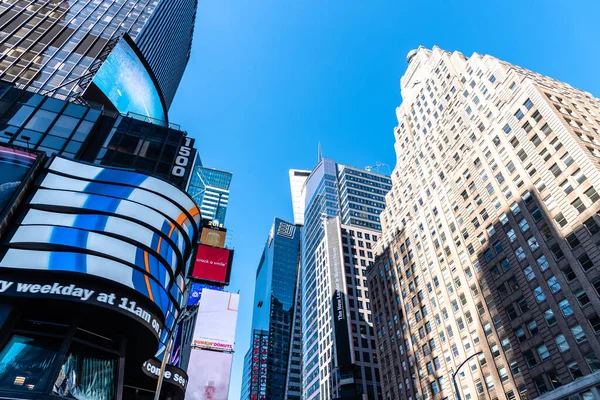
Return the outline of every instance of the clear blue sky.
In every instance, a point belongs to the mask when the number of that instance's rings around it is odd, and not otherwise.
[[[312,169],[317,162],[317,143],[322,142],[324,155],[342,163],[363,167],[381,161],[394,166],[393,129],[396,123],[395,109],[400,103],[399,80],[406,68],[405,58],[408,51],[421,45],[459,51],[468,56],[474,52],[488,54],[560,80],[600,96],[600,1],[531,0],[523,1],[397,0],[347,1],[299,0],[200,0],[191,59],[171,110],[171,121],[178,123],[194,137],[205,165],[234,172],[226,224],[236,251],[230,290],[242,293],[229,400],[239,399],[243,361],[249,342],[255,271],[274,216],[292,219],[288,178],[289,168]]]

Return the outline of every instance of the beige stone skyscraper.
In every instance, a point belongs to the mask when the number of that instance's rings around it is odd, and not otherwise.
[[[392,175],[393,188],[386,197],[386,210],[380,215],[383,229],[376,262],[368,273],[384,399],[441,399],[455,396],[451,375],[465,360],[475,355],[459,369],[456,380],[461,398],[516,399],[549,398],[599,398],[600,370],[600,250],[600,202],[600,100],[586,92],[487,55],[452,53],[435,47],[431,50],[420,48],[408,54],[408,68],[401,80],[402,105],[396,109],[398,124],[394,131],[397,163]]]

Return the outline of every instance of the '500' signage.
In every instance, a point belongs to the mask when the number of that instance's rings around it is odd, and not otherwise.
[[[175,164],[172,169],[172,175],[179,177],[184,177],[186,173],[188,167],[193,160],[190,160],[192,153],[192,148],[194,139],[188,137],[184,137],[184,143],[180,147],[176,158],[175,159]]]

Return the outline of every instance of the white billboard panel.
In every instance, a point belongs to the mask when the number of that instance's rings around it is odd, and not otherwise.
[[[192,346],[227,351],[233,351],[235,332],[236,327],[239,302],[239,295],[231,293],[212,290],[208,289],[204,289],[201,298],[193,337]]]
[[[207,399],[216,400],[228,400],[229,384],[233,354],[199,349],[192,349],[188,369],[188,384],[185,397],[186,400],[203,400]]]

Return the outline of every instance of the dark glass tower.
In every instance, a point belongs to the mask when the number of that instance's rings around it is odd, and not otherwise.
[[[275,217],[257,272],[252,327],[251,347],[245,357],[242,399],[284,399],[290,358],[290,344],[292,337],[295,296],[300,250],[300,227]],[[288,394],[287,399],[296,398]]]
[[[154,74],[168,109],[185,68],[190,51],[197,0],[125,0],[88,2],[83,0],[63,1],[59,0],[41,1],[24,1],[9,0],[0,2],[0,79],[16,83],[53,96],[69,96],[84,92],[85,87],[80,86],[78,79],[86,75],[96,60],[100,58],[111,40],[127,34],[136,42]]]

